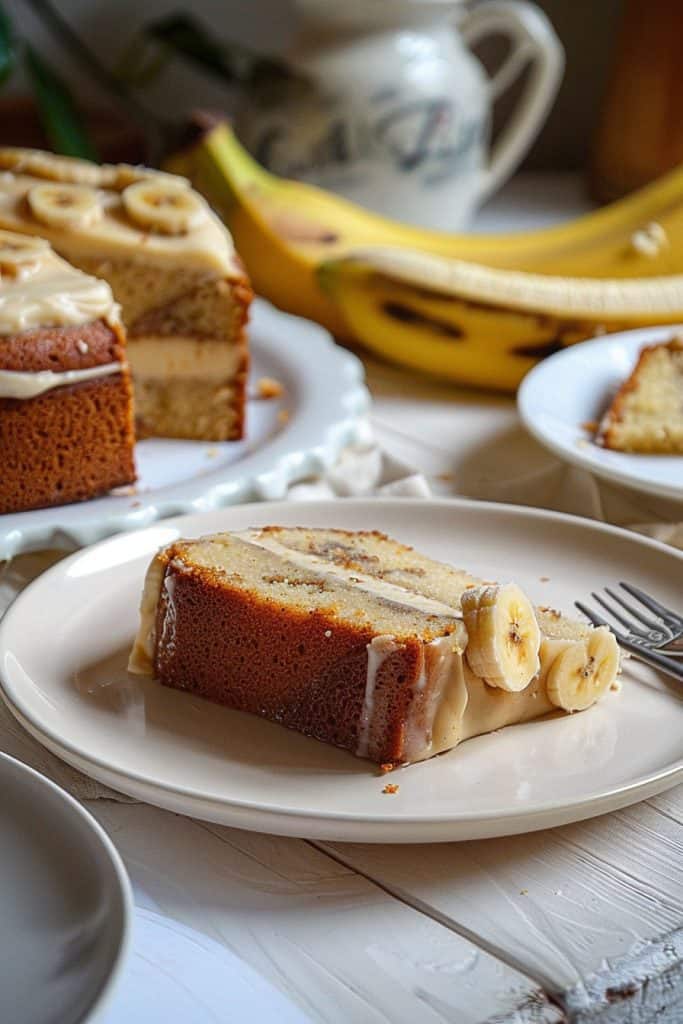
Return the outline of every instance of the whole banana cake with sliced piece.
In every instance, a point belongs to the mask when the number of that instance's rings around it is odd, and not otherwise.
[[[379,763],[397,765],[419,761],[455,747],[461,740],[560,710],[571,712],[586,709],[616,684],[620,659],[615,638],[606,627],[594,628],[535,607],[516,584],[490,584],[427,557],[381,533],[322,529],[270,527],[176,542],[160,551],[149,566],[143,590],[140,625],[128,666],[132,672],[156,677],[161,683],[276,722]]]
[[[245,331],[252,291],[229,234],[201,196],[181,177],[130,165],[101,165],[33,150],[0,148],[0,228],[47,238],[61,256],[80,269],[108,282],[121,308],[129,339],[129,357],[134,382],[137,435],[153,435],[217,441],[243,437],[248,348]]]

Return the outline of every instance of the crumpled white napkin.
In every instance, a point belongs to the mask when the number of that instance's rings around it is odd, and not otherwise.
[[[683,512],[680,505],[629,493],[597,482],[589,473],[557,462],[551,462],[527,474],[517,474],[510,480],[495,474],[479,481],[474,493],[469,489],[468,497],[545,507],[623,525],[683,549]],[[339,497],[383,496],[427,498],[434,493],[453,496],[457,494],[458,479],[427,478],[385,452],[375,443],[370,442],[346,449],[337,462],[323,477],[300,482],[289,488],[288,497],[294,501],[318,500]],[[108,798],[130,800],[73,769],[48,751],[24,730],[0,700],[0,749],[33,766],[80,799]],[[63,556],[63,552],[49,551],[17,556],[11,563],[0,564],[0,616],[13,599],[30,581]]]

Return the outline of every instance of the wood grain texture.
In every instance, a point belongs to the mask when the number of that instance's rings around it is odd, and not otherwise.
[[[679,822],[683,808],[683,786],[662,797],[607,816],[553,830],[496,840],[415,847],[372,846],[357,844],[319,844],[342,861],[388,889],[399,898],[435,918],[533,978],[564,1005],[571,1021],[649,1020],[663,997],[670,1008],[683,1001],[682,952],[679,928],[683,917],[683,834]],[[643,1017],[616,1016],[615,1002],[640,1004]],[[627,986],[634,986],[627,999],[620,999]]]
[[[561,1024],[565,1015],[548,1001],[538,985],[457,934],[406,905],[307,842],[250,833],[194,821],[144,805],[127,805],[98,801],[89,806],[115,842],[126,863],[134,885],[136,904],[196,929],[235,952],[309,1014],[312,1020],[329,1024],[352,1022],[404,1024],[448,1022],[455,1024]]]

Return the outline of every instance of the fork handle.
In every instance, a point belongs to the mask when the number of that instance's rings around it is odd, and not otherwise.
[[[675,660],[653,651],[647,650],[640,646],[620,638],[618,638],[619,644],[640,660],[657,668],[678,681],[683,683],[683,665]]]

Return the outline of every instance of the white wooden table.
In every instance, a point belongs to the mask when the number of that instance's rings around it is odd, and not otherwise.
[[[507,839],[415,847],[330,844],[252,834],[187,819],[148,806],[95,801],[90,808],[112,837],[125,859],[136,893],[135,949],[122,983],[106,1014],[106,1024],[198,1024],[211,1022],[311,1020],[328,1024],[416,1024],[447,1021],[456,1024],[552,1024],[556,1022],[670,1024],[683,1021],[683,787],[624,811],[560,829]],[[367,360],[368,375],[375,402],[374,422],[378,436],[392,454],[427,473],[436,491],[476,494],[489,471],[483,455],[504,447],[512,459],[521,434],[512,400],[455,391]],[[554,205],[547,211],[527,204],[528,183],[514,184],[483,218],[483,226],[531,223],[573,212],[579,202],[574,182],[559,178],[544,189]]]

